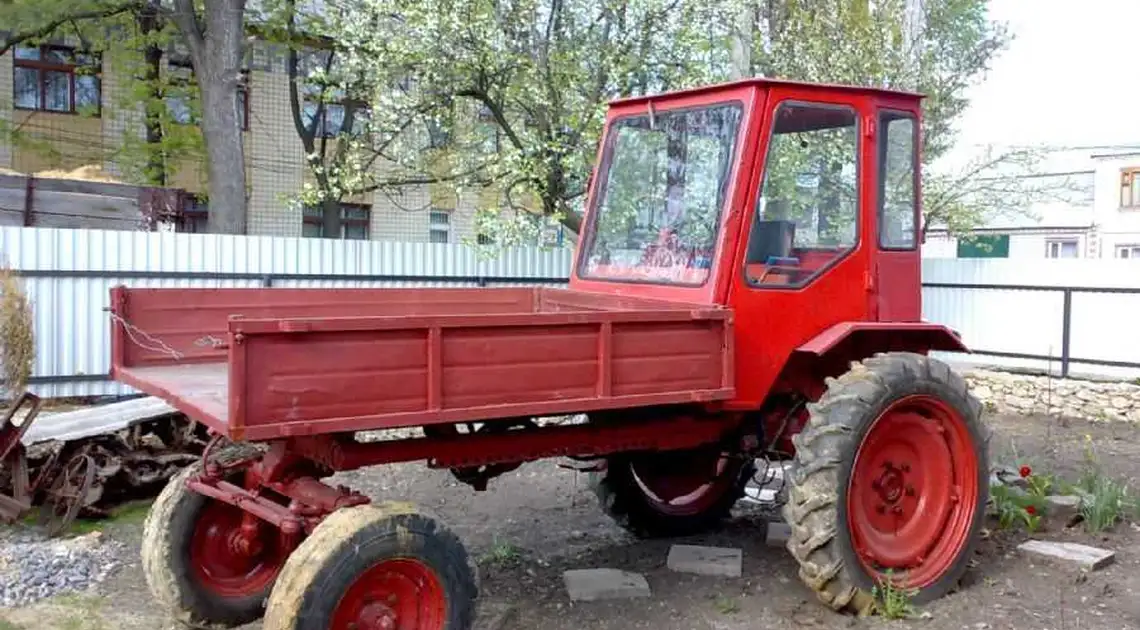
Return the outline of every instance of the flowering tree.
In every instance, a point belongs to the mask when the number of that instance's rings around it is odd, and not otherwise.
[[[673,0],[357,0],[326,4],[321,26],[332,35],[335,63],[310,70],[305,79],[336,95],[351,94],[367,104],[368,119],[340,137],[344,150],[331,156],[314,143],[309,161],[328,177],[310,192],[327,195],[370,190],[394,191],[407,183],[447,183],[457,189],[476,187],[487,201],[477,220],[485,231],[494,230],[499,242],[510,242],[535,225],[517,216],[545,215],[577,232],[581,217],[578,207],[585,190],[607,102],[616,96],[652,92],[723,79],[727,76],[728,30],[716,3]],[[499,212],[502,208],[527,212]]]

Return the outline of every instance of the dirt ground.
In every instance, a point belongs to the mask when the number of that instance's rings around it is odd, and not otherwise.
[[[453,481],[449,473],[411,465],[360,471],[344,476],[344,481],[376,498],[410,498],[431,509],[451,526],[480,560],[483,589],[482,603],[497,630],[574,630],[593,629],[722,630],[816,628],[922,627],[934,630],[1111,630],[1140,627],[1140,528],[1127,523],[1096,536],[1073,530],[1036,534],[1039,539],[1076,541],[1117,550],[1115,563],[1099,571],[1084,573],[1034,561],[1013,550],[1026,534],[995,530],[981,545],[973,568],[959,591],[921,609],[921,620],[854,619],[826,612],[800,582],[788,552],[765,545],[765,517],[741,503],[738,515],[721,531],[683,540],[640,542],[629,538],[599,511],[582,475],[559,468],[554,460],[532,464],[493,482],[484,494]],[[1077,472],[1085,456],[1086,436],[1090,436],[1104,470],[1135,487],[1140,473],[1140,428],[1121,424],[1063,423],[1053,418],[989,417],[994,432],[993,455],[999,463],[1027,462],[1037,470],[1069,475]],[[172,630],[177,627],[153,607],[137,558],[127,558],[128,565],[111,576],[93,595],[62,597],[19,609],[0,611],[0,630]],[[560,577],[565,568],[613,567],[645,573],[653,592],[652,598],[606,603],[570,604]],[[674,542],[734,546],[744,550],[743,577],[736,579],[677,575],[665,567],[668,548]],[[103,526],[104,535],[137,549],[141,526],[141,510]]]

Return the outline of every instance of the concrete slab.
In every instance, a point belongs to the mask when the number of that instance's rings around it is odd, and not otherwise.
[[[742,550],[737,548],[712,547],[676,544],[671,547],[667,560],[667,567],[673,571],[711,576],[740,577],[742,572]]]
[[[651,591],[645,577],[641,574],[609,568],[567,570],[563,574],[564,584],[572,601],[596,601],[600,600],[641,598],[651,596]]]
[[[780,522],[768,522],[766,529],[766,545],[773,547],[784,548],[788,539],[791,537],[791,529],[790,525]]]
[[[1019,551],[1065,565],[1074,566],[1091,571],[1100,569],[1112,563],[1115,558],[1115,552],[1076,543],[1030,540],[1018,546]]]

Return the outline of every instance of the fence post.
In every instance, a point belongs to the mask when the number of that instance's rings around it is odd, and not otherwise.
[[[265,274],[262,279],[262,284],[263,288],[273,288],[273,275],[269,274]]]
[[[1063,322],[1061,356],[1061,378],[1068,378],[1070,365],[1071,320],[1072,316],[1072,290],[1066,287],[1063,291]]]

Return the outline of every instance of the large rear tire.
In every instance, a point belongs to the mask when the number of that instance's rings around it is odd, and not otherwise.
[[[328,516],[290,557],[269,599],[263,630],[470,630],[475,618],[479,582],[476,570],[460,540],[436,520],[412,510],[406,503],[343,508]]]
[[[717,447],[693,450],[621,454],[609,457],[604,472],[591,473],[590,482],[602,508],[616,523],[639,538],[677,537],[697,534],[716,528],[729,516],[734,505],[743,495],[746,484],[756,469],[752,460],[722,454]]]
[[[797,450],[790,478],[790,493],[782,513],[793,530],[786,546],[800,565],[799,576],[825,604],[837,611],[867,614],[876,608],[871,589],[885,580],[915,592],[910,601],[919,605],[945,595],[959,583],[975,550],[988,496],[988,430],[981,421],[981,404],[969,393],[966,382],[941,361],[913,353],[885,353],[853,365],[851,370],[837,379],[829,379],[827,390],[817,403],[809,405],[810,419],[803,431],[792,439]]]

